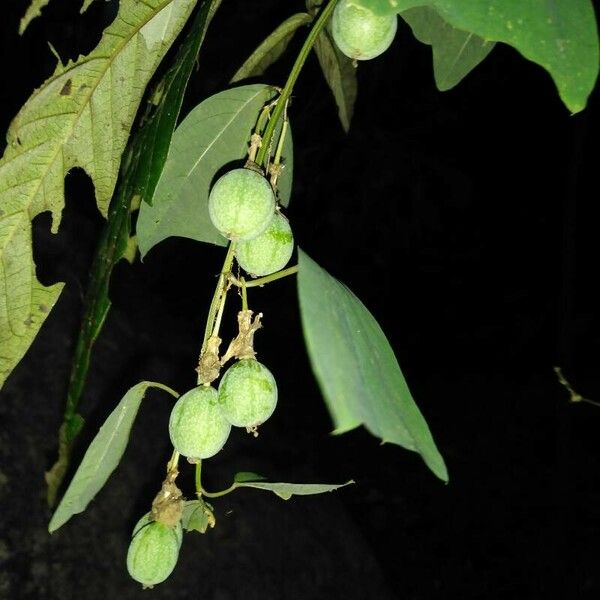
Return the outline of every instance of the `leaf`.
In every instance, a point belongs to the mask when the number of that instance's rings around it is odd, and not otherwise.
[[[448,475],[443,459],[436,447],[426,422],[414,401],[387,338],[370,312],[351,291],[321,268],[305,253],[299,249],[298,291],[304,335],[311,364],[333,420],[336,434],[346,432],[363,424],[374,435],[386,442],[392,442],[420,454],[428,466],[441,480],[448,481]]]
[[[441,18],[437,12],[431,8],[425,6],[403,11],[400,15],[410,26],[416,38],[421,42],[432,46],[434,75],[437,87],[441,91],[445,91],[455,86],[488,55],[494,46],[494,42],[487,42],[475,34],[454,28]]]
[[[583,110],[596,81],[599,65],[599,44],[597,26],[593,6],[591,0],[546,1],[534,0],[360,0],[360,4],[370,8],[379,14],[398,12],[420,6],[428,6],[436,10],[442,18],[455,28],[473,33],[488,42],[504,42],[514,47],[526,58],[540,65],[550,73],[556,85],[562,101],[574,113]]]
[[[31,221],[37,214],[49,210],[53,217],[52,231],[57,232],[64,203],[64,176],[72,167],[79,166],[85,169],[94,182],[97,202],[102,214],[106,214],[115,184],[121,156],[145,86],[166,51],[181,29],[194,5],[196,0],[123,0],[115,21],[106,29],[100,42],[92,53],[64,66],[59,64],[54,73],[29,99],[12,122],[7,135],[7,147],[0,163],[0,257],[2,285],[0,299],[0,387],[27,350],[61,291],[62,283],[45,289],[36,279],[31,247]]]
[[[234,83],[241,80],[262,75],[270,65],[277,61],[286,49],[297,29],[312,22],[312,17],[306,13],[296,13],[280,24],[254,51],[233,76],[230,83]]]
[[[288,500],[294,495],[311,495],[334,491],[340,488],[355,483],[351,480],[342,484],[307,484],[285,483],[248,482],[237,483],[236,487],[245,487],[271,491],[284,500]]]
[[[21,19],[19,25],[19,35],[22,35],[32,20],[40,16],[42,10],[51,0],[32,0],[24,15]]]
[[[171,236],[179,236],[223,246],[228,242],[212,225],[208,212],[208,199],[209,189],[216,175],[222,167],[236,161],[240,162],[246,155],[250,136],[262,107],[273,98],[274,88],[261,84],[255,84],[230,89],[210,97],[194,108],[175,130],[165,165],[155,191],[151,206],[143,202],[137,224],[138,241],[142,257],[156,244]],[[282,204],[287,207],[291,191],[293,164],[292,135],[288,128],[283,153],[285,168],[279,180],[279,193]]]
[[[348,132],[352,118],[357,92],[356,68],[353,66],[353,62],[340,51],[336,47],[328,31],[324,29],[317,38],[314,47],[325,78],[334,96],[338,109],[338,114],[344,130]]]
[[[82,6],[80,10],[80,14],[82,14],[87,11],[87,10],[94,0],[84,0]]]
[[[266,478],[261,475],[251,472],[237,472],[234,477],[234,482],[239,483],[264,480]]]
[[[50,521],[48,529],[51,534],[62,526],[74,515],[83,512],[89,503],[102,488],[121,460],[127,445],[131,429],[143,398],[149,387],[155,387],[165,391],[178,398],[178,394],[163,384],[145,381],[137,384],[128,391],[103,424],[87,450],[78,469]]]
[[[212,507],[206,503],[201,499],[186,501],[184,505],[181,523],[184,530],[189,531],[197,531],[203,534],[207,531],[208,527],[214,527],[215,523],[214,515],[212,511]]]
[[[147,197],[152,195],[166,158],[170,141],[181,106],[186,86],[207,28],[220,0],[206,0],[198,11],[187,36],[181,43],[169,67],[157,86],[159,93],[155,90],[147,104],[147,110],[142,119],[143,124],[130,139],[121,170],[121,175],[92,265],[84,302],[84,314],[82,319],[71,370],[64,421],[59,433],[59,455],[57,461],[46,474],[48,504],[52,507],[69,464],[69,458],[72,444],[83,424],[83,420],[76,412],[84,388],[93,346],[100,333],[111,306],[109,295],[109,284],[114,266],[131,251],[130,215],[140,197]]]

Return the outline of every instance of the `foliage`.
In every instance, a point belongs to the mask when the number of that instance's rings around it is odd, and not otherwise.
[[[230,360],[255,367],[254,333],[262,327],[261,316],[249,307],[247,288],[263,286],[284,277],[298,275],[299,312],[309,357],[337,435],[363,425],[374,436],[420,454],[429,469],[441,480],[448,481],[448,470],[424,418],[412,396],[392,348],[376,319],[354,294],[298,248],[298,264],[257,277],[240,272],[244,260],[236,262],[236,242],[221,235],[208,208],[211,188],[227,172],[250,168],[278,203],[271,201],[263,222],[267,227],[291,201],[293,177],[293,143],[288,112],[294,86],[310,53],[314,50],[345,131],[350,129],[358,89],[355,63],[340,51],[328,26],[337,1],[307,0],[307,11],[288,16],[243,62],[229,83],[236,84],[202,101],[177,123],[188,81],[208,28],[221,0],[159,0],[121,0],[117,16],[93,51],[65,65],[58,64],[53,75],[37,89],[12,121],[0,167],[0,387],[26,352],[63,289],[61,281],[45,287],[36,278],[31,239],[31,219],[45,211],[52,212],[52,232],[57,232],[64,204],[64,176],[74,167],[82,167],[93,181],[98,209],[108,219],[92,268],[59,443],[59,459],[47,476],[51,505],[68,466],[71,446],[84,422],[77,411],[91,355],[111,305],[108,290],[113,266],[124,257],[134,261],[138,244],[142,258],[157,244],[174,235],[227,248],[207,316],[198,365],[198,386],[211,384]],[[542,3],[532,0],[353,0],[354,4],[380,15],[397,15],[406,22],[418,40],[432,47],[434,78],[440,91],[454,87],[486,57],[497,42],[508,44],[549,72],[566,107],[573,112],[583,110],[598,73],[598,34],[590,0],[573,0],[569,3]],[[135,419],[147,389],[156,386],[177,398],[178,394],[162,384],[144,381],[130,389],[111,413],[91,443],[50,522],[49,532],[56,531],[98,494],[123,457]],[[204,533],[215,525],[214,509],[207,501],[246,487],[271,492],[282,498],[333,491],[350,484],[269,483],[255,473],[238,473],[226,490],[207,492],[202,483],[202,460],[194,455],[196,500],[185,500],[177,484],[180,454],[175,448],[166,466],[166,475],[148,513],[148,521]],[[254,436],[276,407],[275,378],[252,380],[272,400],[268,411],[255,418],[255,389],[226,400],[234,403],[243,395],[252,419],[233,420],[230,405],[225,412],[221,392],[197,413],[222,411],[230,425],[243,426]],[[244,80],[264,76],[270,66],[285,55],[294,35],[311,25],[283,88]],[[239,291],[238,333],[222,353],[220,332],[229,291]],[[20,24],[21,34],[49,0],[32,0]],[[189,20],[190,24],[158,81],[152,76]],[[243,186],[232,210],[241,211],[249,191]],[[206,419],[200,419],[193,429],[203,428]],[[139,206],[139,215],[134,225],[132,215]],[[84,0],[82,13],[93,0]]]

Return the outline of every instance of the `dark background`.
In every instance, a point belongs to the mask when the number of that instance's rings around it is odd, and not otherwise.
[[[47,213],[34,220],[34,250],[41,282],[67,281],[67,287],[28,354],[6,383],[0,398],[0,598],[59,600],[109,598],[311,599],[598,598],[600,585],[600,407],[569,403],[552,370],[558,364],[581,394],[600,401],[596,210],[599,97],[596,89],[585,112],[570,117],[546,72],[502,44],[454,90],[440,94],[433,83],[430,48],[417,43],[402,21],[392,48],[379,58],[358,66],[359,93],[351,132],[346,136],[338,123],[335,105],[314,57],[308,61],[296,88],[291,114],[295,145],[294,190],[288,215],[301,248],[362,298],[386,331],[414,395],[448,464],[450,484],[437,481],[417,455],[392,445],[382,446],[362,429],[335,438],[302,344],[294,278],[251,292],[250,305],[266,315],[256,343],[260,359],[274,371],[281,392],[278,409],[256,441],[236,430],[223,451],[205,464],[206,487],[224,488],[235,471],[253,470],[279,481],[340,482],[353,478],[357,484],[332,494],[283,501],[269,494],[246,489],[214,502],[218,526],[205,535],[187,534],[177,568],[167,582],[146,593],[126,575],[125,558],[131,528],[156,493],[170,452],[166,426],[171,402],[157,391],[144,402],[122,464],[88,509],[50,537],[42,474],[52,464],[89,265],[103,222],[94,205],[91,182],[77,169],[66,177],[66,207],[59,235],[51,236]],[[88,423],[74,457],[76,464],[101,423],[125,391],[141,379],[160,381],[182,391],[192,386],[203,324],[224,249],[173,238],[152,249],[144,263],[118,265],[110,288],[114,306],[97,347],[81,409]],[[21,39],[15,33],[26,2],[13,0],[3,5],[2,52],[5,73],[0,95],[0,129],[4,132],[21,105],[52,71],[56,62],[45,42],[50,41],[64,60],[92,50],[116,3],[97,0],[85,16],[78,16],[79,2],[52,2]],[[264,36],[304,3],[225,1],[211,26],[181,114],[206,97],[227,87],[227,80]],[[285,57],[263,79],[281,86],[304,34],[300,33]],[[189,498],[193,493],[192,469],[179,476]]]

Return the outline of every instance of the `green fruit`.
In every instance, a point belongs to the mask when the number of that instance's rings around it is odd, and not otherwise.
[[[270,371],[261,363],[254,359],[242,359],[230,367],[222,377],[219,387],[219,406],[225,419],[233,425],[253,430],[268,419],[274,411],[277,403],[277,388],[275,380]]]
[[[257,276],[265,276],[280,270],[289,262],[294,248],[294,241],[292,231],[288,221],[282,214],[276,211],[267,229],[260,235],[254,239],[237,243],[235,252],[238,263],[249,274]]]
[[[127,556],[127,569],[132,578],[141,583],[146,587],[150,587],[164,581],[172,572],[177,562],[180,548],[180,541],[176,529],[155,521],[154,521],[136,530],[130,543]]]
[[[230,424],[222,415],[218,405],[218,397],[217,390],[211,386],[201,385],[189,391],[180,397],[173,407],[169,422],[169,434],[174,448],[182,455],[194,460],[208,458],[218,453],[224,445],[230,433]]]
[[[239,168],[228,172],[217,180],[209,193],[208,207],[211,220],[216,229],[227,238],[234,241],[251,239],[261,234],[267,227],[272,219],[275,208],[275,197],[270,184],[261,174],[251,169]]]
[[[151,512],[147,512],[143,517],[142,516],[136,524],[133,530],[132,537],[133,537],[144,527],[154,522],[151,516]],[[180,521],[174,528],[172,528],[176,535],[178,540],[179,546],[181,546],[183,538],[183,529]]]
[[[340,51],[350,58],[357,60],[368,60],[380,55],[389,48],[394,38],[397,28],[397,14],[377,15],[355,0],[340,0],[334,10],[331,25],[331,32],[334,40]]]

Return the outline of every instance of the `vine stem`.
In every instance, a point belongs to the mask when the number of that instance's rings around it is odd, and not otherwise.
[[[201,354],[205,351],[207,341],[213,333],[217,316],[222,300],[222,296],[227,293],[228,280],[233,262],[234,256],[235,244],[230,242],[228,249],[219,277],[210,306],[203,339]]]
[[[262,143],[257,155],[256,163],[260,165],[264,163],[277,123],[284,111],[292,92],[297,79],[306,60],[315,42],[317,37],[328,21],[338,0],[331,0],[319,15],[307,37],[297,57],[291,70],[285,85],[282,90],[264,133]]]

